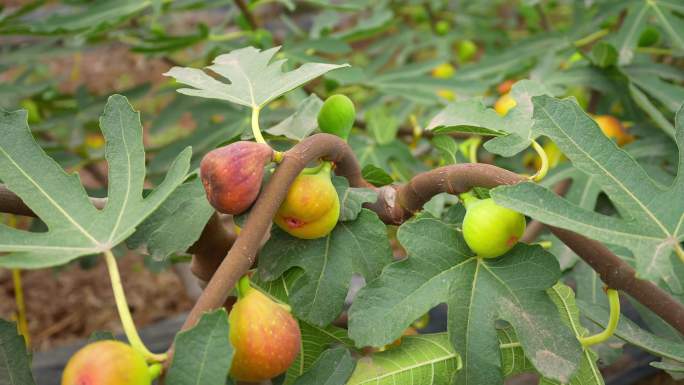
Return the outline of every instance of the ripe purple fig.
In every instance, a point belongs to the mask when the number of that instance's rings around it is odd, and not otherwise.
[[[264,167],[273,159],[273,150],[266,144],[244,141],[239,141],[229,145],[218,148],[207,153],[202,160],[200,166],[200,176],[205,189],[208,201],[219,212],[236,215],[244,212],[252,205],[259,193],[264,173]]]

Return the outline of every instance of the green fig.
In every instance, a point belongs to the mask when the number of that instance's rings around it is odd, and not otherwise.
[[[480,200],[471,196],[464,200],[466,212],[463,222],[463,236],[469,248],[481,258],[496,258],[508,252],[518,241],[523,234],[526,226],[525,217],[520,213],[498,205],[491,198]]]
[[[154,377],[142,354],[123,342],[112,340],[105,340],[88,344],[71,357],[66,366],[62,378],[61,385],[150,385]]]
[[[467,62],[474,58],[478,50],[478,46],[471,40],[467,39],[460,42],[458,46],[458,58],[461,63]]]
[[[234,354],[230,374],[235,380],[252,382],[263,381],[277,376],[285,372],[294,361],[299,353],[301,342],[301,333],[297,322],[292,316],[286,307],[275,302],[256,289],[249,287],[249,279],[245,276],[240,281],[238,290],[240,298],[233,306],[229,316],[230,330],[229,335],[231,344],[234,348]]]
[[[638,47],[650,47],[656,45],[660,40],[660,31],[654,27],[648,25],[641,33],[638,40]]]
[[[327,98],[320,110],[317,118],[319,127],[322,132],[332,134],[346,140],[348,137],[355,120],[356,114],[355,108],[353,103],[346,95],[336,94]]]

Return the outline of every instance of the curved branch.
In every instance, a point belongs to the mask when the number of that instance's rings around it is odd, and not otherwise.
[[[637,278],[635,270],[598,241],[592,240],[574,232],[556,227],[548,226],[551,232],[577,254],[598,273],[601,279],[608,287],[622,291],[630,295],[684,335],[684,305],[665,291],[650,281]],[[498,185],[518,183],[526,179],[510,171],[486,164],[457,164],[443,167],[417,175],[408,184],[394,188],[393,194],[383,194],[383,199],[391,195],[395,202],[382,202],[383,206],[393,208],[390,212],[383,212],[389,223],[398,223],[397,218],[407,218],[420,209],[430,198],[438,193],[445,192],[453,194],[459,194],[467,191],[474,187],[494,187]]]
[[[188,316],[182,328],[185,330],[195,325],[204,312],[222,306],[240,277],[246,273],[254,262],[262,239],[270,227],[274,216],[285,197],[290,185],[300,172],[309,162],[321,158],[335,163],[337,174],[347,177],[352,185],[368,185],[362,177],[360,168],[350,147],[338,137],[327,134],[319,134],[305,139],[284,154],[282,162],[278,166],[256,201],[241,232],[214,274]]]
[[[347,177],[352,187],[373,187],[361,177],[360,167],[349,146],[339,138],[326,134],[317,134],[304,140],[287,152],[253,207],[249,218],[240,235],[219,266],[185,322],[183,330],[193,326],[204,312],[222,306],[237,281],[253,264],[261,241],[269,228],[273,217],[285,196],[292,181],[310,161],[321,158],[335,162],[337,174]],[[378,199],[375,203],[364,205],[376,212],[383,221],[389,224],[401,224],[422,208],[423,204],[438,193],[460,194],[474,187],[493,187],[503,184],[516,184],[526,179],[512,172],[491,165],[474,163],[446,166],[416,175],[408,184],[387,186],[377,189]],[[684,335],[684,305],[656,285],[649,281],[637,278],[635,270],[600,243],[570,231],[553,227],[548,228],[596,271],[608,287],[623,291],[651,310]],[[15,195],[0,184],[0,211],[22,215],[33,215],[30,209]],[[104,206],[104,200],[93,199],[94,204],[98,207]],[[226,242],[222,249],[215,249],[216,253],[227,249],[230,242]],[[213,267],[207,267],[206,272],[212,271]]]

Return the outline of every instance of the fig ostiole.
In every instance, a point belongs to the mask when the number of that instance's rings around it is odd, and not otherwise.
[[[150,385],[158,373],[158,368],[148,366],[142,354],[123,342],[112,340],[105,340],[88,344],[71,357],[64,370],[62,378],[61,385]]]
[[[318,124],[321,132],[332,134],[341,138],[347,140],[354,123],[356,115],[354,104],[347,96],[340,94],[336,94],[327,98],[320,110],[317,117]]]
[[[254,382],[267,380],[285,372],[294,361],[299,353],[301,342],[301,334],[297,321],[289,312],[288,307],[275,302],[258,290],[250,286],[248,276],[243,276],[238,284],[238,299],[230,311],[229,318],[230,329],[229,336],[234,352],[230,373],[233,378],[240,381]]]
[[[526,223],[523,215],[513,210],[497,205],[491,198],[479,199],[469,194],[462,194],[466,212],[463,222],[463,235],[468,247],[480,258],[495,258],[504,254],[513,248],[525,231]]]
[[[215,149],[206,154],[203,158],[200,165],[200,176],[205,189],[207,198],[212,206],[221,213],[237,215],[247,210],[255,201],[259,193],[264,173],[264,167],[273,160],[274,151],[266,144],[246,141],[238,141],[226,146]]]
[[[340,203],[339,198],[331,180],[331,162],[324,162],[318,167],[303,170],[294,180],[284,200],[274,218],[274,222],[283,230],[293,236],[303,239],[314,239],[326,236],[333,230],[339,218],[340,212]]]

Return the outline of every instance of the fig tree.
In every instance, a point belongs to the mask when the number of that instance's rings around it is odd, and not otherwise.
[[[205,189],[207,198],[212,206],[219,212],[236,215],[246,211],[252,204],[259,193],[264,173],[264,167],[272,160],[273,150],[266,144],[244,141],[239,141],[228,145],[215,149],[206,154],[200,163],[200,176]]]
[[[466,195],[464,201],[466,212],[463,222],[463,236],[469,248],[481,258],[495,258],[504,254],[512,248],[523,234],[526,224],[524,216],[517,212],[498,205],[491,198],[479,200],[473,196]]]
[[[71,357],[67,364],[63,373],[61,385],[151,385],[154,376],[148,366],[142,354],[123,342],[111,340],[105,340],[92,343],[84,347]]]
[[[320,110],[317,119],[319,127],[322,132],[332,134],[340,137],[346,140],[348,137],[355,120],[356,114],[354,104],[347,96],[340,94],[336,94],[327,98]]]
[[[293,182],[286,197],[275,216],[274,221],[279,227],[291,235],[303,239],[313,239],[323,237],[330,233],[337,223],[340,212],[340,201],[334,186],[331,181],[331,162],[324,162],[318,167],[304,170]]]
[[[230,374],[235,380],[254,382],[267,380],[283,373],[289,368],[299,353],[301,342],[301,335],[297,321],[292,316],[286,306],[278,304],[256,289],[249,287],[249,279],[245,276],[240,280],[238,289],[239,299],[234,305],[229,315],[230,330],[229,335],[231,344],[234,348],[234,354]]]

